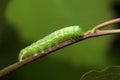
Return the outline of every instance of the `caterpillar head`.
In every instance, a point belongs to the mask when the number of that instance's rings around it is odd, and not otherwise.
[[[77,36],[79,36],[83,34],[82,28],[79,26],[75,26],[74,31],[75,29],[76,35]]]

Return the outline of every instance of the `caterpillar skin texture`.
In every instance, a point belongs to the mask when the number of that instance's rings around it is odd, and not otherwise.
[[[45,52],[43,51],[47,49],[51,49],[51,47],[55,46],[56,44],[56,46],[60,43],[73,38],[76,38],[83,35],[81,34],[83,33],[81,28],[78,26],[71,26],[69,27],[63,28],[54,32],[47,36],[42,39],[41,39],[27,47],[21,50],[19,56],[19,61],[21,61],[28,57],[32,56],[36,56],[37,54]]]

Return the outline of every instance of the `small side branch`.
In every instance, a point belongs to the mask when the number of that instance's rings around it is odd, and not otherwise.
[[[115,24],[120,22],[120,18],[115,19],[111,20],[105,22],[101,24],[96,26],[94,29],[97,29],[95,30],[103,28],[112,24]]]

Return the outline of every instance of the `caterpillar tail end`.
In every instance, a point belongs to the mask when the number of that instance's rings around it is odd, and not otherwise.
[[[21,57],[18,59],[20,63],[21,61],[22,63],[23,59]]]
[[[21,59],[23,58],[19,59],[19,63],[20,62],[24,61]]]
[[[18,61],[21,62],[23,61],[23,56],[22,55],[20,56],[19,54],[19,58]]]

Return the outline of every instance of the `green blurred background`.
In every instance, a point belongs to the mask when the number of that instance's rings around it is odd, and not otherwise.
[[[103,22],[112,19],[116,17],[115,11],[113,7],[114,7],[113,3],[118,3],[117,0],[84,0],[0,0],[0,69],[13,63],[17,61],[18,59],[18,55],[20,50],[26,46],[36,41],[54,31],[61,28],[73,25],[79,25],[84,29],[82,30],[86,31]],[[1,79],[4,80],[37,80],[79,80],[82,74],[90,70],[95,69],[100,70],[108,66],[113,65],[118,65],[120,56],[118,56],[119,51],[120,47],[116,47],[118,48],[116,52],[117,58],[117,60],[115,55],[113,58],[114,49],[111,47],[114,40],[115,35],[108,35],[110,36],[105,36],[89,39],[70,46],[55,52],[45,57],[27,65],[7,76]],[[112,26],[109,28],[113,28],[116,26]]]

